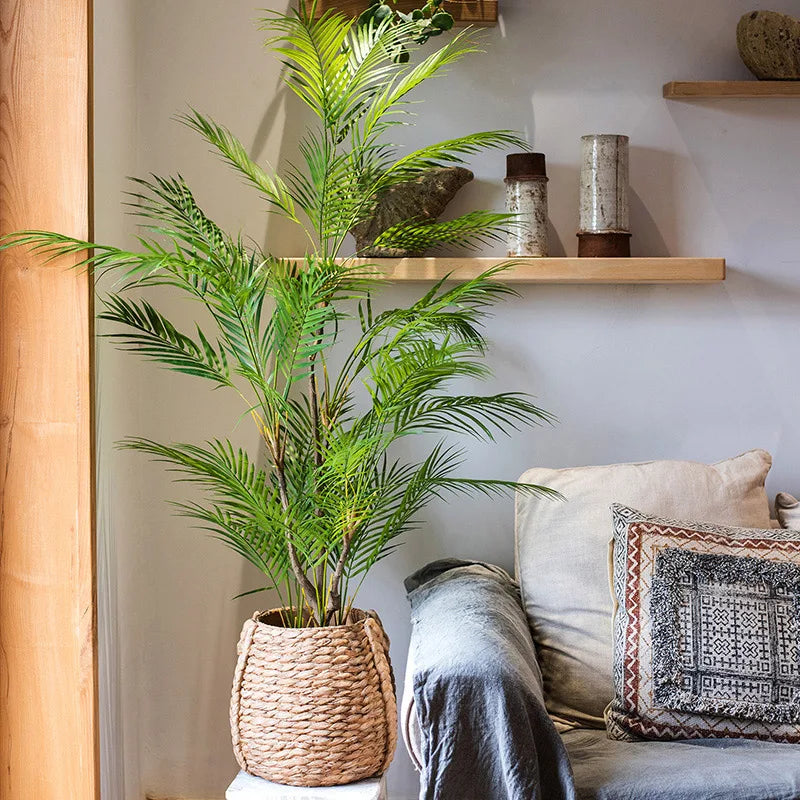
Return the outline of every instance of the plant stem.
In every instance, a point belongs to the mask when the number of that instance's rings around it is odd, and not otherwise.
[[[341,611],[341,599],[340,586],[345,566],[355,531],[355,525],[353,525],[343,538],[341,551],[330,584],[327,603],[325,611],[325,624],[329,624],[336,614]]]
[[[298,584],[303,588],[306,600],[311,609],[312,615],[318,624],[322,624],[322,617],[317,599],[314,585],[309,579],[300,563],[290,532],[287,518],[286,523],[286,532],[287,548],[291,566]],[[282,508],[286,514],[289,509],[289,505],[284,466],[281,458],[275,460],[275,466]]]
[[[309,379],[310,407],[312,434],[313,461],[317,470],[323,465],[323,457],[321,439],[319,397],[316,370],[316,353],[311,356],[311,369]],[[317,592],[322,591],[326,581],[327,564],[323,553],[320,561],[316,568],[315,582]],[[321,327],[318,331],[317,346],[321,342],[324,331]],[[322,510],[315,505],[314,513],[318,518],[322,516]],[[321,606],[322,598],[318,593],[317,598]],[[315,496],[316,494],[316,475],[315,477]]]

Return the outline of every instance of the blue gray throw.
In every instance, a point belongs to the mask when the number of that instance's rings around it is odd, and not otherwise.
[[[405,583],[412,610],[411,660],[414,666],[413,689],[416,710],[423,735],[423,765],[419,800],[572,800],[576,797],[569,760],[563,743],[545,709],[540,671],[516,583],[500,568],[487,564],[450,559],[430,564],[409,577]]]

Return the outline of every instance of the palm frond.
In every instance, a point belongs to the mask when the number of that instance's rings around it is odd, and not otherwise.
[[[388,115],[399,110],[398,108],[410,92],[424,82],[442,73],[446,68],[467,55],[478,50],[472,41],[474,32],[468,29],[457,34],[449,41],[415,66],[399,72],[397,77],[388,83],[379,96],[375,99],[366,115],[363,128],[365,138],[369,137],[382,120]]]
[[[382,232],[371,246],[382,248],[393,248],[402,247],[414,251],[424,251],[439,246],[457,246],[475,249],[482,244],[502,240],[516,215],[487,211],[472,211],[450,220],[436,222],[408,220],[399,223]]]
[[[390,186],[412,180],[423,171],[431,168],[464,163],[464,156],[473,155],[485,150],[516,148],[528,149],[528,145],[520,136],[512,131],[498,130],[474,133],[425,146],[403,156],[383,171],[380,179],[376,182],[375,191],[379,192]]]
[[[188,113],[179,115],[178,119],[189,128],[197,132],[216,150],[223,160],[236,170],[253,186],[260,191],[262,195],[273,208],[292,221],[299,223],[295,210],[294,200],[286,184],[277,176],[271,176],[250,157],[242,143],[226,128],[192,108]]]
[[[138,240],[142,250],[138,252],[107,245],[101,245],[55,232],[28,230],[8,234],[0,238],[0,250],[16,247],[24,247],[43,256],[46,263],[67,257],[75,268],[88,268],[100,276],[112,271],[121,275],[121,280],[127,284],[145,285],[160,282],[169,282],[163,271],[172,271],[182,259],[142,236]]]
[[[439,480],[437,484],[441,490],[456,494],[471,496],[477,493],[490,497],[512,495],[516,493],[550,499],[563,499],[560,493],[550,488],[538,485],[506,480],[488,479],[475,479],[444,477]]]
[[[148,359],[164,365],[177,372],[207,379],[219,386],[232,386],[228,363],[223,349],[211,343],[200,327],[196,326],[197,341],[179,331],[168,319],[145,300],[133,301],[112,293],[103,300],[104,310],[97,317],[126,327],[125,331],[106,334],[106,336],[117,341],[119,348],[138,352]]]
[[[461,433],[494,441],[495,432],[508,433],[518,430],[522,425],[543,424],[552,424],[555,420],[551,414],[536,406],[526,396],[515,393],[501,393],[489,396],[459,395],[434,396],[417,404],[411,404],[397,418],[397,429],[406,432],[444,431]]]

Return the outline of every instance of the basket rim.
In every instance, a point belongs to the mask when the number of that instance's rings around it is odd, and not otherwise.
[[[308,625],[300,627],[288,627],[271,623],[263,619],[274,615],[277,616],[288,608],[284,606],[254,612],[251,618],[257,625],[276,630],[289,631],[327,631],[352,629],[359,626],[363,626],[367,619],[373,619],[379,622],[377,616],[374,611],[368,611],[356,608],[351,609],[350,614],[356,614],[361,615],[360,618],[348,623],[336,625]]]

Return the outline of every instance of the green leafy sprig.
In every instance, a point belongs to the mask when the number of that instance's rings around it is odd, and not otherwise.
[[[408,34],[415,43],[424,44],[429,38],[437,36],[452,28],[454,24],[454,18],[446,9],[446,0],[428,0],[418,8],[406,13],[391,7],[390,2],[394,4],[397,0],[371,0],[370,5],[358,16],[358,24],[363,26],[386,23],[393,24],[401,23],[410,27]],[[397,59],[404,63],[409,60],[410,54],[404,46],[397,53]]]

